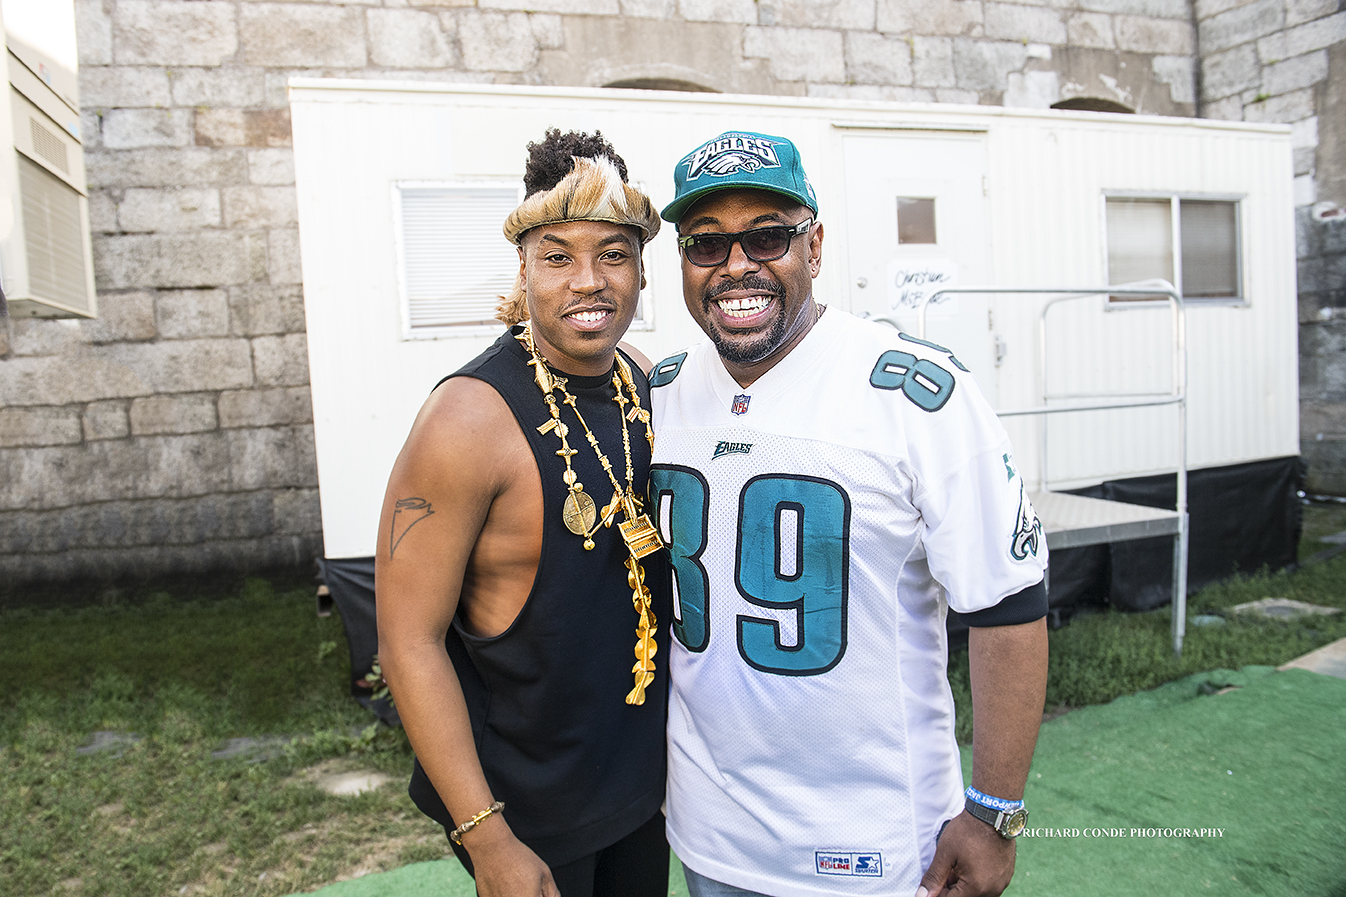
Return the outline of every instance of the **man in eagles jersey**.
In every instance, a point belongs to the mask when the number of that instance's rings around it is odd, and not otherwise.
[[[948,350],[815,302],[811,286],[821,266],[823,237],[816,198],[791,141],[762,134],[730,131],[696,148],[675,166],[676,197],[661,215],[678,228],[686,306],[709,339],[654,366],[651,381],[658,433],[650,486],[659,524],[672,553],[675,593],[669,722],[668,832],[694,897],[713,895],[996,895],[1008,885],[1025,816],[1022,796],[1044,704],[1047,662],[1045,540],[1015,468],[1007,436],[966,370]],[[946,612],[953,608],[968,619],[974,720],[973,781],[964,793],[946,667]]]

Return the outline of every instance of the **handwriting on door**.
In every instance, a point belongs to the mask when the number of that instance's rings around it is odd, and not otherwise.
[[[916,309],[928,298],[940,290],[952,287],[956,280],[956,262],[946,259],[913,261],[904,259],[890,262],[888,268],[888,302],[891,310]],[[947,294],[936,298],[930,303],[931,307],[945,306],[956,298]]]

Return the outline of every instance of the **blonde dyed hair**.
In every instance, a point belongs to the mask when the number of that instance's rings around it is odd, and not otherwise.
[[[574,168],[552,189],[531,194],[506,220],[502,229],[506,238],[518,246],[526,232],[539,226],[574,221],[596,221],[633,226],[640,230],[642,246],[654,238],[660,227],[660,218],[648,196],[623,181],[615,164],[607,156],[587,157],[574,156]],[[504,297],[497,309],[496,318],[510,326],[529,318],[523,275],[521,270],[508,297]]]

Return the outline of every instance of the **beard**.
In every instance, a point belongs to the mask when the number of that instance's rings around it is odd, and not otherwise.
[[[723,359],[732,363],[745,366],[757,363],[768,357],[785,341],[788,325],[784,313],[775,316],[766,331],[749,340],[737,339],[715,327],[710,328],[708,336]],[[708,291],[704,303],[707,307],[722,293],[736,289],[746,289],[769,293],[780,308],[785,295],[784,286],[774,280],[758,275],[748,275],[740,281],[720,284]]]

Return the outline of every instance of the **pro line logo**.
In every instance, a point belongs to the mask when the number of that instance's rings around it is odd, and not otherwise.
[[[856,876],[869,877],[882,877],[883,871],[881,852],[836,852],[816,851],[815,855],[816,873],[822,875]]]

